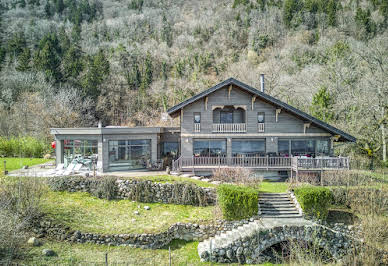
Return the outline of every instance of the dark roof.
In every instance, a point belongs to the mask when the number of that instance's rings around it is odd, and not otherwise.
[[[239,81],[233,78],[230,78],[196,95],[189,99],[184,101],[177,105],[167,110],[169,115],[173,115],[181,109],[186,106],[212,93],[217,90],[226,86],[232,84],[241,88],[251,93],[260,97],[276,106],[280,107],[287,111],[296,115],[326,130],[334,135],[340,135],[342,140],[354,142],[356,141],[356,138],[314,117],[313,117],[306,113],[279,100],[254,88]]]

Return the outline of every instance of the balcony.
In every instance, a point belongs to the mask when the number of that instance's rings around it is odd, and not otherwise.
[[[201,130],[201,124],[199,123],[194,123],[194,131],[195,133],[199,133]]]
[[[263,123],[258,123],[258,132],[262,133],[265,132],[265,124]]]
[[[212,132],[215,133],[245,133],[246,131],[246,123],[216,123],[214,124],[213,125]]]

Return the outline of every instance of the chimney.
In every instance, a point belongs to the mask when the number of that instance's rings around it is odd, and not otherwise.
[[[98,122],[98,128],[102,128],[102,123],[100,119]]]
[[[260,74],[260,80],[261,88],[261,92],[265,93],[265,85],[264,74]]]

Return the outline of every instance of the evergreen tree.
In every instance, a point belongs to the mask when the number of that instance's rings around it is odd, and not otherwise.
[[[100,86],[109,75],[110,67],[109,62],[106,58],[102,50],[100,50],[96,55],[92,56],[88,56],[86,68],[86,72],[82,81],[82,85],[84,92],[84,96],[89,96],[93,99],[97,99],[100,94],[101,90]]]
[[[326,122],[332,121],[334,117],[334,113],[332,109],[332,98],[329,92],[326,87],[321,87],[320,89],[313,97],[311,108],[311,112],[313,116],[317,118]]]
[[[143,82],[144,88],[148,88],[151,83],[152,83],[153,77],[153,72],[152,59],[150,53],[148,52],[145,59],[144,68]]]
[[[283,20],[286,26],[289,28],[292,26],[292,21],[295,14],[300,10],[301,6],[303,3],[297,0],[286,0],[284,1],[283,10]]]
[[[78,43],[81,39],[81,28],[79,24],[74,24],[73,29],[72,27],[71,37],[73,42]]]
[[[50,2],[48,1],[47,0],[44,8],[44,10],[46,17],[46,18],[50,18],[53,14],[51,8]]]
[[[67,34],[66,33],[65,28],[62,26],[59,30],[59,32],[58,37],[61,49],[61,50],[64,53],[70,48],[71,44],[71,42]]]
[[[34,64],[37,68],[45,73],[47,79],[53,78],[56,82],[60,81],[62,76],[60,71],[61,55],[61,50],[58,39],[55,33],[46,35],[40,42],[38,49],[35,54],[34,59]]]
[[[30,50],[27,46],[23,51],[18,57],[18,65],[16,66],[16,70],[21,71],[26,71],[30,70],[31,66],[30,68],[31,52]]]
[[[20,0],[20,2],[19,3],[21,8],[25,8],[26,6],[26,1],[24,0]]]
[[[335,27],[337,23],[336,19],[337,5],[336,0],[330,0],[327,4],[327,9],[328,23],[329,25]]]
[[[360,38],[364,38],[367,39],[373,37],[376,33],[376,26],[375,22],[371,19],[371,13],[369,9],[364,11],[364,10],[359,7],[358,7],[356,11],[355,20],[358,26],[364,29],[365,30],[365,34]]]
[[[67,78],[71,78],[76,79],[82,71],[83,70],[82,51],[80,47],[76,45],[72,45],[66,52],[62,61],[64,78],[69,79]]]
[[[172,29],[170,24],[167,19],[165,15],[163,15],[162,22],[162,28],[161,37],[162,41],[166,42],[168,47],[171,47],[172,45]]]
[[[62,14],[63,11],[65,7],[65,5],[63,1],[64,0],[56,0],[56,12],[60,14]]]
[[[23,32],[19,32],[15,34],[14,34],[12,38],[9,40],[8,45],[8,50],[12,57],[13,56],[19,56],[19,54],[21,54],[26,46],[26,40],[25,36]]]

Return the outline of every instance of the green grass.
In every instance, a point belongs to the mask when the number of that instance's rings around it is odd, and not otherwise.
[[[74,193],[64,192],[49,192],[44,195],[42,206],[45,213],[57,222],[68,226],[72,229],[84,232],[107,234],[134,233],[151,233],[163,231],[176,222],[193,223],[201,221],[208,221],[212,220],[215,206],[203,207],[198,207],[187,205],[164,204],[158,203],[145,203],[133,202],[129,200],[106,200],[93,197],[86,193],[78,192]],[[151,210],[144,210],[145,205],[150,206]],[[134,214],[134,211],[139,211],[140,215]]]
[[[169,265],[169,252],[168,248],[154,250],[148,249],[143,249],[127,247],[111,247],[104,245],[86,244],[74,244],[65,242],[45,241],[44,245],[37,247],[33,247],[23,261],[16,261],[21,264],[38,265],[105,265],[105,254],[108,254],[108,261],[109,265]],[[171,251],[171,259],[172,265],[186,265],[190,266],[199,265],[227,265],[225,264],[201,262],[197,252],[198,242],[187,242],[180,240],[175,240],[170,243]],[[54,257],[48,257],[42,256],[42,249],[53,249],[58,255]],[[267,263],[263,265],[274,265]],[[236,263],[230,265],[240,265]]]
[[[14,158],[6,157],[4,158],[0,158],[0,171],[4,171],[4,161],[6,161],[6,169],[9,171],[19,169],[26,165],[31,166],[44,163],[51,161],[53,161],[51,159],[35,158]]]
[[[202,187],[216,187],[217,185],[206,182],[186,177],[167,175],[161,175],[157,176],[143,176],[132,178],[128,178],[131,179],[146,180],[150,180],[154,182],[162,183],[166,183],[185,182],[190,182]]]
[[[266,182],[262,182],[259,187],[259,192],[266,193],[282,193],[287,192],[288,188],[288,183],[284,182],[268,182],[264,181]]]

